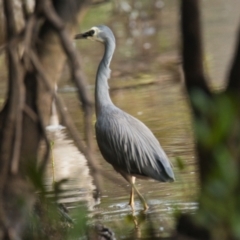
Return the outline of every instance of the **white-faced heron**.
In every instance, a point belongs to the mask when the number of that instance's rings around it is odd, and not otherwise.
[[[109,92],[108,80],[110,76],[110,70],[109,66],[115,49],[115,38],[111,30],[107,26],[102,25],[92,28],[84,33],[75,35],[75,39],[81,39],[83,38],[97,41],[103,43],[105,50],[104,55],[99,65],[96,77],[95,98],[96,115],[97,119],[95,127],[96,131],[96,136],[98,145],[101,152],[106,161],[112,165],[114,169],[124,177],[131,185],[131,192],[129,204],[134,211],[134,190],[136,191],[144,206],[145,210],[149,207],[143,197],[137,189],[135,185],[135,177],[146,178],[151,178],[163,182],[170,182],[174,181],[174,174],[169,160],[158,141],[150,130],[142,122],[118,108],[112,103]]]

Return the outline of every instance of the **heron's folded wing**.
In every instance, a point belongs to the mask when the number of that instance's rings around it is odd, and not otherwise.
[[[157,140],[152,133],[142,122],[120,110],[104,116],[104,119],[100,119],[96,125],[96,132],[99,148],[105,159],[115,167],[120,169],[130,174],[136,174],[151,177],[160,181],[170,181],[174,180],[174,175],[169,161],[165,153]]]

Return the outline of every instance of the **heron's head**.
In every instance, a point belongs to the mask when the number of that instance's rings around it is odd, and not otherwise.
[[[115,43],[115,38],[111,30],[111,29],[104,25],[100,25],[95,27],[93,27],[89,30],[86,32],[75,35],[75,39],[89,39],[95,41],[101,42],[103,43],[109,41],[114,41]]]

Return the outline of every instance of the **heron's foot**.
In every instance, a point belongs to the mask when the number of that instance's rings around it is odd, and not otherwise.
[[[149,207],[146,202],[143,202],[143,206],[144,206],[143,212],[146,212],[149,208]]]

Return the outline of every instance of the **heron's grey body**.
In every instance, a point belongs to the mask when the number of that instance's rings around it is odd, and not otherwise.
[[[96,113],[97,119],[95,127],[96,127],[96,135],[99,148],[105,160],[111,164],[114,168],[117,171],[130,182],[132,176],[152,178],[162,182],[169,182],[174,181],[174,175],[169,161],[165,153],[161,147],[158,141],[150,130],[142,122],[118,108],[112,102],[109,93],[108,80],[110,76],[110,70],[109,66],[115,49],[115,39],[111,30],[105,26],[97,26],[99,27],[94,27],[88,32],[84,34],[76,35],[76,38],[88,38],[92,38],[103,43],[105,47],[105,52],[103,58],[100,63],[98,68],[96,80],[95,97]]]
[[[159,143],[152,133],[143,123],[111,104],[103,106],[97,118],[96,127],[96,135],[99,148],[106,161],[113,165],[116,171],[119,171],[125,178],[128,175],[147,177],[149,177],[162,182],[172,181],[174,177],[170,164],[166,155],[159,144]]]

